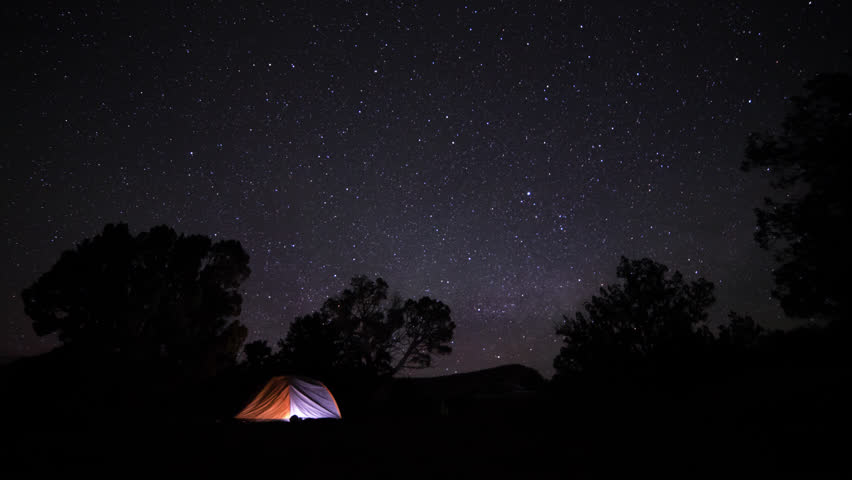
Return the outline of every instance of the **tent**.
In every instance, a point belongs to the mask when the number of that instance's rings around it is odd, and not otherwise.
[[[281,420],[288,421],[293,416],[297,416],[302,419],[331,418],[342,418],[336,401],[330,391],[323,383],[309,378],[293,376],[280,376],[272,378],[254,399],[235,418],[246,420]]]

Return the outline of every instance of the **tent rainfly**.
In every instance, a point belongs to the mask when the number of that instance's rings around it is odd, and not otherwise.
[[[297,416],[301,419],[334,418],[342,418],[337,404],[329,389],[321,382],[304,377],[288,376],[273,377],[254,399],[234,418],[246,420],[281,420],[288,421],[293,416]]]

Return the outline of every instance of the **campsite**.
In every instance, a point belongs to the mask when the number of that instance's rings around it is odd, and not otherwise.
[[[843,455],[839,439],[848,401],[848,323],[838,321],[784,331],[764,329],[749,317],[732,313],[716,334],[706,325],[713,286],[702,279],[690,281],[649,259],[621,259],[616,281],[591,299],[573,321],[563,323],[554,333],[563,338],[551,379],[529,366],[511,364],[447,375],[410,375],[452,354],[455,326],[449,306],[431,297],[404,300],[392,294],[383,278],[353,277],[348,288],[326,299],[317,311],[295,318],[274,349],[263,339],[244,344],[247,329],[231,317],[241,299],[235,292],[248,258],[232,243],[229,252],[189,263],[183,242],[197,242],[160,227],[133,240],[126,227],[109,225],[103,235],[62,256],[53,268],[22,293],[37,332],[58,332],[64,343],[45,353],[15,360],[0,367],[0,420],[10,441],[0,466],[8,471],[38,474],[102,471],[207,472],[277,471],[283,463],[289,471],[326,474],[418,474],[438,476],[460,471],[503,477],[534,472],[575,473],[667,468],[694,471],[752,469],[795,471],[838,467]],[[122,255],[103,264],[102,251],[113,257],[117,248]]]
[[[0,479],[125,477],[176,478],[506,478],[642,477],[664,472],[682,477],[811,476],[811,472],[848,471],[852,334],[852,253],[845,235],[852,216],[852,0],[621,1],[327,1],[285,2],[222,0],[215,2],[88,1],[7,2],[0,17],[3,122],[0,157]]]
[[[293,320],[275,349],[262,339],[244,344],[245,330],[237,320],[223,321],[241,298],[233,293],[247,258],[237,252],[197,264],[201,271],[170,268],[187,260],[181,238],[162,227],[131,242],[126,226],[107,226],[103,236],[62,257],[52,270],[23,292],[36,331],[58,331],[65,343],[45,353],[18,359],[0,367],[0,420],[10,441],[0,465],[8,471],[33,474],[132,471],[207,473],[255,471],[274,472],[284,464],[289,471],[329,475],[417,474],[439,476],[458,471],[501,477],[537,472],[578,474],[665,468],[694,471],[752,469],[795,471],[838,467],[843,456],[839,439],[848,401],[848,325],[842,321],[784,331],[763,329],[747,316],[732,313],[715,335],[705,324],[713,288],[702,279],[690,283],[651,259],[620,259],[619,279],[585,305],[585,312],[556,329],[562,341],[552,378],[518,363],[436,377],[409,374],[451,354],[455,326],[449,306],[431,297],[404,300],[388,294],[388,282],[359,275],[317,310]],[[89,255],[96,266],[101,250],[112,252],[126,248],[122,256],[86,273],[77,267]],[[157,248],[161,262],[137,263]]]

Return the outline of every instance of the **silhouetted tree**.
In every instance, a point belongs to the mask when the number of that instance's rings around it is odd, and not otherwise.
[[[398,297],[388,299],[388,285],[381,277],[373,281],[362,275],[351,279],[350,286],[339,295],[328,299],[319,311],[296,319],[291,325],[285,340],[279,342],[279,363],[285,368],[316,376],[343,374],[376,376],[381,375],[392,375],[404,369],[429,367],[432,361],[432,355],[451,353],[450,343],[455,325],[452,321],[449,306],[425,296],[417,301],[410,299],[403,303]]]
[[[218,369],[233,364],[248,331],[235,318],[240,312],[242,299],[238,288],[249,275],[248,256],[237,241],[212,242],[208,237],[199,235],[184,236],[163,225],[133,236],[125,224],[110,224],[96,237],[82,241],[72,250],[65,251],[55,265],[22,293],[26,313],[32,318],[37,335],[56,333],[69,349],[91,355],[109,355],[139,364],[163,365],[189,376],[201,377],[214,374]]]
[[[290,325],[285,339],[279,341],[278,345],[280,349],[277,355],[279,368],[284,371],[294,372],[326,379],[333,375],[336,370],[347,370],[346,374],[354,372],[349,371],[351,366],[345,363],[341,345],[340,332],[332,326],[327,316],[319,312],[314,313],[296,318]]]
[[[741,315],[733,311],[728,314],[729,322],[728,324],[719,327],[719,335],[718,339],[721,344],[731,346],[740,349],[746,349],[755,345],[759,337],[764,333],[764,329],[754,321],[752,317],[747,315]]]
[[[451,318],[449,307],[439,301],[427,297],[423,297],[419,300],[408,299],[402,306],[392,309],[389,313],[391,324],[396,327],[392,338],[393,352],[398,359],[395,364],[391,373],[394,374],[405,368],[412,369],[419,369],[431,367],[432,354],[440,354],[445,355],[451,353],[452,349],[449,344],[452,340],[455,325]]]
[[[556,330],[558,334],[564,336],[564,344],[554,362],[558,374],[601,371],[616,372],[644,364],[649,360],[666,362],[687,352],[698,344],[706,342],[710,335],[706,326],[707,310],[714,302],[713,284],[701,278],[692,282],[685,282],[679,271],[667,277],[668,268],[649,259],[633,260],[622,257],[617,270],[617,277],[623,279],[623,283],[601,287],[599,296],[594,296],[584,304],[585,313],[577,312],[574,319],[565,318],[565,323]]]
[[[732,369],[739,370],[755,366],[761,361],[766,359],[766,353],[765,349],[770,341],[770,332],[766,332],[751,316],[738,314],[732,311],[728,315],[729,323],[719,326],[719,334],[714,346],[714,365],[718,373],[723,373]],[[778,332],[772,332],[773,335],[778,335]]]
[[[273,357],[272,356],[273,351],[266,340],[255,340],[255,341],[248,343],[244,346],[244,352],[246,356],[245,365],[251,369],[263,369],[269,364]]]
[[[850,217],[852,162],[848,161],[852,146],[852,77],[847,74],[828,74],[818,76],[805,85],[806,95],[792,99],[792,109],[783,121],[781,133],[777,135],[753,133],[749,136],[743,170],[761,169],[771,173],[773,186],[781,194],[782,200],[765,198],[765,208],[756,210],[758,228],[754,237],[761,247],[772,251],[779,266],[774,271],[775,288],[773,293],[789,316],[801,317],[850,318],[850,268],[852,264],[840,232]]]
[[[339,296],[329,298],[323,305],[321,313],[338,334],[337,342],[340,352],[338,363],[352,369],[361,369],[381,375],[391,372],[391,358],[390,351],[393,328],[388,320],[385,310],[387,299],[388,284],[382,279],[378,277],[375,282],[364,276],[358,276],[351,279],[350,288],[345,289]]]

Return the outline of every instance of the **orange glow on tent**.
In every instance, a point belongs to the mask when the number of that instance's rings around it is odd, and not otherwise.
[[[287,376],[273,377],[256,396],[235,418],[246,420],[281,420],[288,421],[293,415],[302,418],[342,418],[337,402],[327,387],[318,381],[303,377]]]

